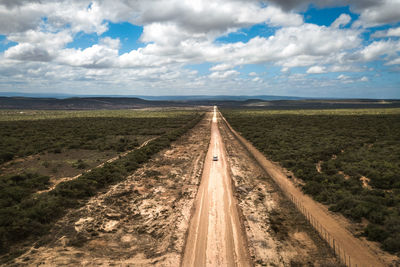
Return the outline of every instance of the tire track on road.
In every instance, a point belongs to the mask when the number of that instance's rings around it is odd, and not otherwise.
[[[251,266],[245,234],[239,216],[237,202],[233,195],[232,187],[232,183],[228,167],[224,145],[218,127],[218,120],[216,107],[214,107],[214,113],[211,125],[211,140],[207,154],[200,186],[195,201],[195,210],[189,228],[189,232],[187,237],[182,266]],[[217,156],[218,160],[214,161],[212,156]]]

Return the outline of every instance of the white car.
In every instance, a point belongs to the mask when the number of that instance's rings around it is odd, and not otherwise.
[[[218,156],[213,156],[213,161],[218,161]]]

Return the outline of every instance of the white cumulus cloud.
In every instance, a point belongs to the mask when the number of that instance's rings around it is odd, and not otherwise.
[[[218,72],[213,72],[208,76],[212,79],[224,79],[232,76],[236,76],[240,73],[238,71],[234,70],[228,70],[230,71]]]
[[[339,27],[347,25],[351,20],[351,17],[347,14],[341,14],[331,25],[331,27],[335,28],[339,28]]]
[[[398,28],[391,28],[387,30],[379,31],[376,32],[371,35],[373,38],[390,37],[400,37],[400,27],[396,27]]]
[[[323,66],[313,66],[309,68],[306,72],[310,74],[318,74],[325,73],[327,72],[325,67]]]

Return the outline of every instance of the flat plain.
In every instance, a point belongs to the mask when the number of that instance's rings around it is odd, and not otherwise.
[[[399,263],[398,252],[400,189],[397,174],[399,170],[400,109],[285,110],[245,109],[215,109],[202,107],[186,109],[158,108],[135,110],[52,111],[48,110],[2,110],[0,115],[2,156],[1,171],[1,263],[12,266],[35,265],[59,266],[79,264],[89,266],[97,265],[184,266],[218,265],[234,266],[329,266],[348,265],[324,238],[265,168],[256,160],[254,154],[242,144],[231,130],[231,126],[258,149],[274,166],[284,180],[300,190],[301,194],[309,195],[341,228],[367,247],[383,265],[395,266]],[[218,155],[218,161],[211,161],[214,154]]]

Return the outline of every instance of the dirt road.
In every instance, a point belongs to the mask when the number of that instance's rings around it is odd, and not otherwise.
[[[375,253],[364,243],[355,237],[342,226],[330,213],[327,208],[313,200],[313,199],[306,195],[290,181],[282,170],[283,169],[270,161],[249,142],[238,134],[221,115],[221,117],[231,131],[236,137],[256,159],[260,165],[271,177],[286,195],[291,199],[295,200],[297,206],[301,207],[301,212],[312,219],[313,225],[317,225],[317,231],[321,232],[318,228],[322,226],[324,228],[322,236],[328,234],[330,242],[334,239],[335,240],[334,244],[336,253],[338,253],[342,261],[348,266],[371,266],[375,267],[384,266],[384,265]]]
[[[239,217],[236,200],[233,195],[232,189],[231,178],[228,169],[225,148],[218,127],[218,120],[215,106],[211,127],[211,140],[205,162],[203,172],[202,178],[195,202],[195,211],[191,221],[183,259],[182,266],[251,266],[244,232]],[[214,161],[212,156],[218,156],[218,160]]]

